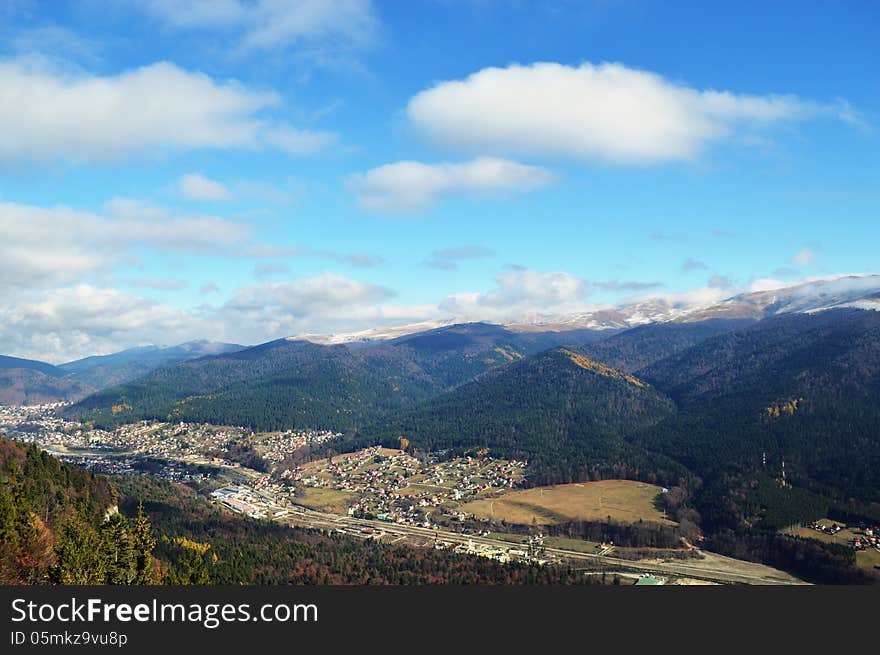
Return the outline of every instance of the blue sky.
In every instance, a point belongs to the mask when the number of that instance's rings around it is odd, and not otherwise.
[[[873,2],[698,3],[598,0],[594,2],[237,0],[45,3],[17,0],[0,8],[0,150],[0,352],[57,361],[147,343],[172,343],[198,337],[254,343],[282,336],[453,318],[510,321],[525,315],[558,315],[656,297],[671,303],[707,303],[736,293],[844,273],[876,273],[880,187],[880,71],[880,8]]]

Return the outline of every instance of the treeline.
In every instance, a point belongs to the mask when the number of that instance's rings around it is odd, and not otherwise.
[[[807,581],[819,584],[869,584],[878,582],[877,576],[855,566],[855,551],[851,548],[837,544],[828,544],[815,540],[770,533],[747,531],[722,530],[710,535],[705,544],[706,548],[720,554],[739,559],[758,562],[787,571]]]

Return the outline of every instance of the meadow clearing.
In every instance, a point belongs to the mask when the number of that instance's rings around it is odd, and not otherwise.
[[[661,487],[640,482],[627,480],[607,480],[603,481],[577,483],[512,491],[496,497],[476,500],[461,506],[461,511],[481,518],[503,520],[511,523],[544,525],[574,520],[588,520],[603,521],[609,519],[622,522],[653,521],[660,523],[673,524],[655,504],[658,495],[662,493]]]

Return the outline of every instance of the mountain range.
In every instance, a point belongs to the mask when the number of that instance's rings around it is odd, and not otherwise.
[[[94,356],[61,364],[57,366],[43,362],[7,356],[0,356],[0,404],[36,404],[50,402],[79,400],[100,389],[132,380],[160,367],[195,358],[234,351],[244,347],[236,345],[199,340],[169,347],[163,347],[154,345],[132,348],[108,355]]]
[[[529,461],[529,484],[554,484],[613,478],[637,479],[676,489],[689,515],[720,548],[765,548],[754,534],[773,535],[785,527],[826,516],[858,521],[880,521],[880,317],[877,278],[846,278],[742,295],[668,320],[627,327],[585,328],[571,320],[566,330],[473,323],[432,326],[325,339],[284,338],[247,348],[215,343],[176,348],[177,362],[152,351],[85,360],[58,367],[4,357],[0,364],[18,372],[70,383],[98,369],[103,376],[135,363],[152,369],[132,380],[91,393],[63,410],[65,415],[107,428],[141,419],[180,420],[249,426],[255,430],[327,429],[343,433],[310,454],[315,457],[377,444],[451,456],[478,452]]]

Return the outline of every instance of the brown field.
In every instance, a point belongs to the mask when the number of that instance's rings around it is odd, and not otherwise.
[[[296,497],[295,502],[309,508],[321,511],[339,514],[346,514],[349,506],[353,501],[357,499],[357,495],[351,492],[321,487],[307,487],[302,489],[302,494]]]
[[[483,518],[493,518],[515,523],[544,525],[572,520],[614,520],[622,522],[652,521],[669,524],[675,524],[654,506],[654,501],[662,491],[660,487],[640,482],[623,480],[602,481],[542,487],[509,492],[499,497],[477,500],[462,506],[461,511]]]

